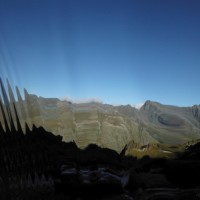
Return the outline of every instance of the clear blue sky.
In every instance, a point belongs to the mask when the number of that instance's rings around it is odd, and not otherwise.
[[[18,85],[21,89],[25,88],[31,93],[46,97],[63,97],[68,96],[75,99],[95,97],[101,98],[105,103],[132,104],[143,102],[148,99],[166,104],[185,106],[196,104],[200,104],[200,0],[74,0],[0,0],[0,75],[4,80],[8,78],[12,85]]]

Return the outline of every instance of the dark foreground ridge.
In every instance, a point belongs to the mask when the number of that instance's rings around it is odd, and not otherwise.
[[[59,200],[66,199],[117,199],[156,200],[160,199],[164,200],[177,199],[186,200],[191,199],[200,199],[200,143],[188,147],[186,151],[174,159],[158,158],[160,159],[152,159],[147,156],[140,159],[125,156],[125,149],[119,154],[110,149],[101,148],[96,145],[92,144],[83,150],[79,149],[74,142],[67,143],[63,142],[61,136],[56,136],[42,128],[34,125],[30,127],[26,123],[24,132],[15,106],[14,98],[10,91],[10,101],[7,95],[1,80],[0,81],[2,97],[0,97],[0,112],[4,121],[0,123],[0,200],[26,200],[55,199]],[[14,124],[13,118],[16,119]]]

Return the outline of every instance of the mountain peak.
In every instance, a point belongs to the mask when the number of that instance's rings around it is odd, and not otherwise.
[[[156,108],[161,105],[160,103],[148,100],[147,100],[141,108],[143,110],[151,110]]]

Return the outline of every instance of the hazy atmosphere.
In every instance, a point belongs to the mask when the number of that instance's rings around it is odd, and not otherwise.
[[[0,0],[0,74],[3,80],[8,78],[13,86],[18,85],[21,90],[25,87],[29,92],[39,96],[78,99],[96,98],[110,104],[135,104],[142,103],[149,99],[166,104],[185,106],[191,106],[200,102],[199,84],[200,64],[200,1],[196,0],[150,0],[137,1],[127,0],[93,0],[89,1],[73,0]]]

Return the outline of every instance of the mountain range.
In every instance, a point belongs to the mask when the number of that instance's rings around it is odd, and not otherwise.
[[[83,148],[87,147],[90,144],[97,144],[98,146],[112,149],[120,153],[126,147],[126,154],[135,154],[136,149],[142,156],[146,150],[157,151],[161,148],[161,152],[167,155],[172,151],[176,151],[180,149],[180,146],[187,145],[188,142],[197,141],[200,137],[200,105],[195,105],[191,107],[180,107],[167,105],[147,100],[139,110],[129,105],[114,106],[98,102],[84,103],[73,103],[69,101],[55,98],[45,98],[30,94],[24,89],[25,98],[23,100],[17,87],[16,90],[18,100],[16,101],[9,83],[8,84],[8,90],[10,105],[12,114],[14,110],[11,105],[15,103],[22,126],[25,131],[25,122],[31,128],[33,124],[38,127],[41,126],[56,135],[61,135],[66,142],[75,141],[78,147]],[[3,125],[3,118],[0,114],[0,120]],[[13,117],[15,122],[17,120]]]

